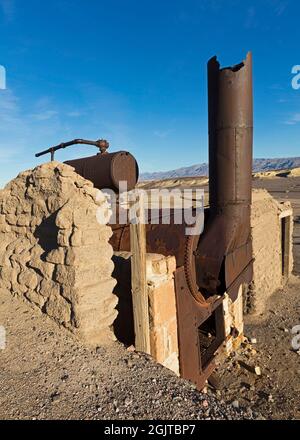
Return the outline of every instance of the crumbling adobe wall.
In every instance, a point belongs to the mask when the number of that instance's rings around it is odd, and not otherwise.
[[[237,350],[240,345],[244,339],[244,327],[243,304],[243,287],[241,284],[238,294],[237,298],[233,303],[227,292],[224,296],[223,306],[224,318],[224,322],[225,338],[223,346],[223,350],[219,350],[221,354],[223,352],[227,357],[231,353]]]
[[[97,221],[97,215],[109,217],[109,209],[104,195],[93,187],[92,183],[79,176],[70,166],[56,162],[51,162],[20,174],[0,192],[0,287],[7,289],[13,294],[23,298],[38,307],[58,323],[76,333],[81,340],[90,345],[101,344],[114,337],[110,328],[117,315],[115,308],[118,299],[112,292],[116,282],[112,277],[113,265],[111,258],[113,253],[112,248],[108,242],[112,232],[110,227]]]
[[[150,353],[155,360],[179,375],[179,353],[177,323],[176,298],[175,294],[174,273],[176,269],[176,261],[174,256],[165,257],[159,254],[152,254],[148,253],[146,256],[146,274],[148,294],[150,334]],[[135,341],[132,297],[131,290],[131,252],[115,252],[113,259],[115,266],[113,274],[117,281],[117,284],[114,291],[119,299],[117,307],[119,314],[114,323],[115,334],[120,341],[128,345],[134,345]]]
[[[148,290],[149,308],[150,342],[151,354],[155,360],[179,375],[179,347],[178,340],[177,317],[175,288],[174,275],[176,268],[176,260],[174,256],[165,257],[159,254],[147,254],[146,267]]]
[[[269,297],[277,290],[283,287],[292,271],[293,265],[292,244],[293,222],[292,210],[290,202],[285,202],[279,203],[265,190],[254,190],[251,214],[251,227],[254,263],[253,264],[253,281],[245,295],[245,305],[244,309],[246,313],[262,313]],[[285,216],[288,220],[289,224],[289,235],[288,266],[286,269],[287,276],[283,277],[282,248],[282,220]]]

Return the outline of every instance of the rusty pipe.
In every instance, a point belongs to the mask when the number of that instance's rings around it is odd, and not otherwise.
[[[108,149],[109,145],[108,141],[104,140],[105,139],[100,139],[96,141],[81,139],[75,139],[70,141],[61,143],[55,146],[53,146],[49,148],[48,149],[35,154],[35,157],[39,157],[44,155],[47,154],[51,154],[51,161],[53,161],[55,152],[61,149],[64,149],[70,146],[72,146],[78,144],[82,144],[95,146],[100,149],[101,154],[105,154],[107,149]]]
[[[209,137],[209,180],[210,208],[214,211],[218,211],[227,205],[246,204],[251,205],[252,167],[253,120],[252,73],[252,55],[248,53],[246,60],[237,66],[221,69],[216,57],[212,58],[208,64],[208,99]]]
[[[235,66],[221,69],[216,57],[212,58],[208,63],[208,102],[209,124],[209,179],[210,213],[208,224],[199,242],[195,257],[197,281],[200,290],[204,291],[207,295],[222,294],[234,285],[238,285],[237,280],[242,282],[242,276],[252,259],[250,232],[250,216],[252,183],[253,109],[252,82],[252,54],[248,53],[245,61]]]

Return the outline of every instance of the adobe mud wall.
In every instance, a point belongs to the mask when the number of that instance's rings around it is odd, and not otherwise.
[[[168,257],[158,254],[148,254],[146,256],[146,273],[149,305],[150,347],[151,354],[155,360],[179,375],[179,353],[177,329],[177,319],[174,278],[174,272],[176,269],[176,262],[175,257]],[[135,341],[134,336],[133,311],[131,289],[131,254],[128,252],[115,252],[113,259],[115,266],[113,274],[117,281],[114,292],[119,298],[117,309],[119,313],[117,318],[114,323],[114,330],[118,340],[128,345],[134,345]]]
[[[253,282],[245,294],[244,313],[262,313],[269,297],[277,290],[284,286],[292,272],[293,266],[292,241],[293,227],[293,214],[290,202],[285,202],[279,203],[265,190],[254,190],[251,214],[251,227],[253,251]]]
[[[226,293],[224,297],[223,306],[224,318],[225,340],[223,346],[224,350],[220,350],[221,353],[223,351],[227,357],[231,353],[237,350],[237,349],[244,340],[244,327],[243,304],[243,286],[240,286],[237,298],[233,303],[227,293]]]
[[[8,290],[39,308],[57,322],[75,333],[85,344],[96,345],[114,338],[111,326],[117,315],[115,308],[118,298],[112,294],[116,281],[112,278],[113,264],[111,260],[113,252],[108,241],[111,235],[111,227],[97,222],[97,215],[108,216],[109,212],[106,200],[102,193],[94,188],[91,182],[87,181],[74,172],[70,166],[56,162],[51,162],[20,174],[0,192],[0,288]]]

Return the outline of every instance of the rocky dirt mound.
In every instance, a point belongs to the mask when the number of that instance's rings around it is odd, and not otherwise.
[[[200,394],[192,385],[176,376],[170,371],[155,363],[147,356],[128,350],[120,344],[116,343],[108,347],[91,350],[78,345],[71,333],[64,329],[59,329],[46,315],[6,293],[1,291],[0,300],[0,324],[6,328],[7,336],[7,345],[5,350],[0,350],[0,419],[7,419],[229,419],[251,418],[251,414],[220,402],[210,391],[206,394]]]
[[[138,188],[146,189],[153,189],[174,188],[179,188],[183,189],[186,185],[187,187],[194,186],[200,186],[208,184],[208,177],[187,177],[185,178],[166,179],[160,180],[154,180],[142,181],[137,184]]]
[[[253,177],[257,179],[258,178],[265,178],[284,177],[299,177],[300,175],[300,168],[295,168],[293,169],[274,170],[272,171],[258,172],[253,174]]]

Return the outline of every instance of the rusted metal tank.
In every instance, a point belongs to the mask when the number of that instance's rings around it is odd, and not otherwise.
[[[75,168],[75,171],[86,179],[92,181],[97,189],[110,189],[119,193],[121,183],[126,183],[126,186],[122,189],[128,191],[133,189],[135,187],[138,180],[139,172],[137,163],[134,157],[127,151],[118,151],[120,152],[108,153],[100,153],[94,156],[67,161],[65,163]]]
[[[107,140],[103,139],[95,140],[75,139],[70,141],[61,143],[36,154],[36,158],[47,154],[51,154],[51,162],[54,158],[55,152],[68,147],[80,144],[87,145],[91,145],[96,147],[101,151],[96,155],[64,162],[75,168],[76,172],[86,179],[92,181],[95,187],[99,189],[109,189],[118,193],[122,191],[129,191],[134,188],[138,180],[139,174],[139,170],[137,162],[133,156],[128,151],[121,151],[112,153],[108,153],[109,144]]]
[[[146,251],[149,253],[157,253],[166,256],[174,256],[176,260],[176,264],[177,268],[184,267],[184,271],[190,294],[194,297],[196,301],[204,306],[207,306],[207,300],[202,294],[197,285],[194,258],[194,253],[197,249],[200,235],[187,235],[186,232],[187,225],[185,223],[177,224],[175,219],[179,217],[176,213],[176,209],[160,209],[153,223],[153,215],[149,212],[149,216],[146,226],[145,224],[147,241],[146,242]],[[130,225],[118,224],[111,225],[113,232],[110,242],[115,251],[130,251]],[[197,214],[195,208],[192,213],[196,223],[198,216],[202,216],[202,214]],[[209,213],[206,210],[206,215]]]

